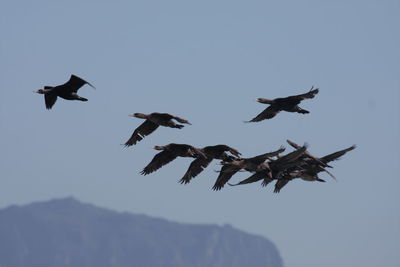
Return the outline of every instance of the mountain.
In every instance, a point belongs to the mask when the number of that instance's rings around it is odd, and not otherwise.
[[[245,233],[228,226],[183,224],[146,216],[127,213],[121,213],[87,204],[82,203],[72,198],[64,198],[22,206],[13,206],[0,210],[0,267],[110,267],[114,266],[125,267],[240,267],[248,266],[255,267],[282,267],[283,263],[274,244],[262,237]]]

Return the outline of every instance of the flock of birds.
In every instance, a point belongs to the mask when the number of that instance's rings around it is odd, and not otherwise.
[[[215,159],[220,160],[221,168],[212,190],[220,190],[227,184],[234,186],[252,183],[261,181],[261,185],[265,186],[276,179],[274,192],[278,193],[290,181],[298,178],[307,181],[326,182],[317,175],[323,171],[335,178],[328,168],[333,168],[329,163],[338,159],[349,151],[355,149],[355,145],[322,157],[316,157],[307,151],[307,144],[301,146],[287,139],[288,144],[295,150],[284,155],[285,148],[281,146],[278,150],[248,158],[243,158],[238,150],[223,144],[199,148],[186,144],[171,143],[164,146],[155,146],[154,149],[160,151],[140,173],[146,175],[156,171],[178,157],[189,157],[194,158],[186,172],[179,181],[182,184],[186,184],[199,174]],[[135,145],[145,137],[151,134],[160,126],[180,129],[191,122],[180,117],[166,113],[159,113],[155,112],[150,114],[135,113],[130,116],[146,120],[136,128],[130,138],[126,141],[125,146],[129,147]],[[253,119],[245,122],[257,122],[275,117],[280,111],[293,112],[305,114],[310,112],[298,106],[302,100],[314,98],[320,89],[312,87],[309,92],[303,94],[273,99],[257,98],[257,102],[270,105]],[[83,85],[87,84],[93,87],[90,83],[75,75],[71,75],[70,79],[65,83],[57,86],[47,86],[34,92],[44,95],[46,108],[51,110],[58,97],[68,100],[88,101],[76,93]],[[228,183],[233,175],[242,171],[250,172],[251,176],[235,184]]]

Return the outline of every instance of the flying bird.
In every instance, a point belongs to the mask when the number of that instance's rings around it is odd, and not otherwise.
[[[268,164],[268,168],[260,168],[256,169],[255,173],[246,179],[236,184],[228,184],[233,186],[245,184],[252,183],[263,180],[262,186],[266,186],[272,181],[277,179],[283,174],[285,170],[294,166],[298,165],[298,159],[303,155],[307,147],[306,143],[304,146],[277,159],[276,160],[270,159],[269,162],[263,163],[263,165]]]
[[[258,122],[266,119],[270,119],[276,116],[280,111],[295,112],[303,114],[309,113],[310,112],[298,106],[302,100],[314,98],[319,91],[318,87],[315,90],[313,86],[309,92],[303,94],[291,96],[283,98],[278,98],[271,100],[263,98],[257,98],[256,101],[260,103],[269,104],[267,108],[251,120],[245,122]]]
[[[327,155],[323,157],[319,158],[313,156],[307,151],[304,153],[305,157],[308,157],[312,159],[311,161],[306,158],[303,158],[303,164],[299,164],[299,166],[285,173],[278,180],[275,185],[274,193],[279,193],[282,188],[290,181],[296,178],[299,178],[305,181],[313,181],[324,182],[326,181],[318,177],[318,173],[323,172],[327,172],[330,176],[334,178],[332,174],[325,169],[326,168],[320,164],[320,162],[326,165],[326,167],[331,167],[327,164],[332,161],[337,160],[342,156],[348,152],[356,148],[356,146],[354,145],[347,148]],[[288,143],[294,147],[298,146],[298,145],[288,140]]]
[[[225,161],[221,162],[222,166],[216,181],[212,189],[216,191],[221,190],[224,186],[231,178],[236,173],[243,169],[247,171],[254,172],[264,170],[268,172],[269,168],[268,164],[266,160],[276,156],[285,151],[285,147],[281,147],[275,151],[262,154],[254,157],[237,159],[235,160],[229,159],[229,161]]]
[[[180,184],[186,184],[190,182],[192,178],[196,177],[199,174],[211,163],[213,159],[229,160],[227,158],[234,158],[226,153],[227,152],[231,153],[234,157],[238,158],[241,154],[235,149],[226,145],[217,145],[213,146],[206,146],[200,150],[205,154],[206,157],[199,157],[192,161],[187,171],[184,175],[180,180]]]
[[[156,154],[148,165],[140,172],[143,176],[151,173],[159,169],[165,165],[169,163],[178,157],[194,157],[192,158],[199,157],[206,158],[206,155],[199,149],[187,144],[181,144],[171,143],[164,146],[155,146],[154,149],[162,151]]]
[[[82,97],[77,94],[77,92],[83,85],[87,84],[92,87],[96,88],[88,82],[79,77],[75,75],[71,75],[70,79],[65,83],[61,85],[55,86],[44,86],[44,88],[33,92],[40,94],[44,94],[46,108],[51,109],[55,103],[58,97],[68,100],[73,100],[88,101],[88,99]]]
[[[320,158],[314,156],[307,151],[306,150],[302,159],[303,160],[303,164],[302,168],[308,170],[304,172],[301,173],[308,173],[312,175],[313,176],[320,172],[325,172],[335,179],[335,176],[325,169],[326,167],[331,168],[333,167],[328,164],[328,163],[332,161],[337,160],[342,156],[348,152],[356,148],[355,144],[352,146],[347,148],[330,154]],[[288,144],[297,149],[301,146],[289,140],[287,140]],[[303,180],[307,180],[307,177],[306,179]]]
[[[145,136],[149,135],[156,130],[159,126],[163,126],[172,128],[176,128],[180,129],[184,127],[184,125],[175,123],[173,120],[175,120],[181,123],[188,124],[192,124],[186,120],[177,116],[166,113],[161,113],[155,112],[150,114],[136,113],[128,116],[130,116],[142,119],[145,119],[145,121],[135,129],[129,140],[125,143],[125,147],[131,146],[142,140]]]

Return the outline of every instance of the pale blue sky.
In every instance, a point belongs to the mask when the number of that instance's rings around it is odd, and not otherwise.
[[[59,197],[73,196],[83,201],[110,208],[161,217],[180,222],[230,224],[239,229],[265,236],[277,244],[287,267],[373,267],[377,266],[394,267],[400,265],[400,152],[400,66],[400,1],[112,1],[6,1],[0,2],[0,130],[0,207]],[[178,159],[151,175],[142,176],[138,173],[156,153],[151,147],[172,142],[189,143],[198,147],[223,143],[236,147],[246,157],[273,150],[284,144],[287,138],[299,143],[308,142],[312,153],[321,156],[355,144],[358,148],[333,164],[338,183],[326,176],[327,183],[290,182],[279,194],[272,194],[273,186],[262,188],[258,185],[226,188],[220,192],[209,190],[217,177],[215,163],[185,187],[177,182],[187,169],[190,159]],[[311,111],[308,115],[282,113],[272,120],[253,124],[242,123],[260,112],[265,106],[254,101],[258,97],[272,98],[306,92],[313,84],[321,89],[316,98],[303,102],[302,107]],[[142,121],[126,116],[134,112],[155,112],[169,112],[188,119],[192,124],[180,130],[162,128],[131,149],[121,146]],[[85,86],[79,92],[89,102],[73,102],[60,99],[50,111],[45,109],[43,96],[31,93],[37,88],[64,83],[72,73],[90,81],[97,89]],[[247,177],[242,172],[233,181]]]

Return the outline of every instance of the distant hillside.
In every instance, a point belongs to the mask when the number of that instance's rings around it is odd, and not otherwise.
[[[0,267],[112,267],[233,267],[283,267],[282,261],[274,244],[262,237],[248,234],[228,226],[180,224],[146,216],[126,213],[120,213],[86,204],[81,203],[72,198],[66,198],[46,202],[36,203],[21,207],[13,206],[0,210]]]

